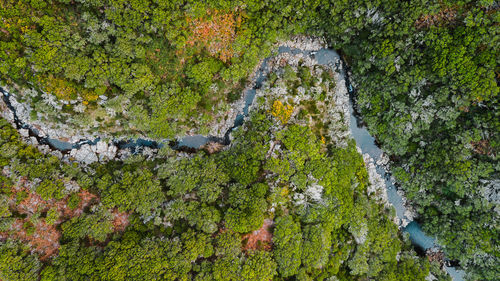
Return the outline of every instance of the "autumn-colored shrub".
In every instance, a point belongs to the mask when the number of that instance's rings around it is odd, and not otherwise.
[[[290,105],[283,105],[282,101],[276,100],[273,104],[271,112],[271,114],[279,120],[280,120],[282,124],[286,124],[289,120],[293,112],[293,107]]]
[[[198,45],[206,49],[209,54],[220,59],[225,62],[229,60],[234,54],[232,44],[236,36],[236,31],[241,23],[242,17],[236,13],[214,10],[212,11],[208,11],[205,17],[199,18],[192,18],[188,16],[186,19],[191,33],[186,42],[190,46]]]

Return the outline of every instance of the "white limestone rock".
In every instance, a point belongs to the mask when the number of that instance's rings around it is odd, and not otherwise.
[[[143,147],[142,149],[142,153],[140,153],[148,159],[154,158],[156,151],[156,150],[149,147]]]
[[[50,152],[51,150],[49,146],[47,145],[42,145],[38,146],[39,151],[43,153],[44,154],[46,154]]]
[[[73,181],[69,181],[64,183],[65,190],[70,193],[73,192],[77,192],[80,188],[80,187],[77,183]]]
[[[408,207],[410,206],[406,206],[406,211],[405,209],[404,215],[409,221],[413,221],[416,216],[416,213],[410,208]]]
[[[367,190],[368,194],[373,194],[373,196],[381,201],[385,206],[389,207],[390,203],[388,202],[388,198],[386,185],[384,180],[381,176],[376,170],[376,167],[373,159],[367,154],[363,154],[363,158],[368,171],[369,181],[370,184],[368,185]]]
[[[19,133],[22,137],[28,138],[29,136],[29,130],[27,129],[21,129],[20,128]]]
[[[327,47],[327,44],[325,39],[321,37],[299,36],[295,36],[289,40],[284,42],[279,43],[278,45],[281,46],[299,49],[309,51],[315,51]]]
[[[15,122],[14,121],[14,116],[12,112],[7,106],[1,97],[0,98],[0,116],[4,118],[11,123]]]
[[[109,158],[109,159],[113,159],[115,157],[118,150],[118,148],[117,147],[113,145],[109,145],[107,151],[103,155]]]
[[[95,147],[96,153],[101,154],[106,153],[108,149],[108,144],[105,142],[101,140],[95,145]]]
[[[407,226],[410,222],[410,221],[404,218],[400,219],[400,226],[403,228]]]
[[[380,156],[380,160],[379,158],[376,163],[378,166],[382,166],[387,165],[389,161],[389,157],[386,155],[388,154],[382,153],[381,158]]]
[[[130,151],[127,149],[122,149],[118,151],[118,155],[117,156],[120,160],[124,160],[131,156],[132,155]]]
[[[30,145],[37,146],[38,146],[39,143],[38,142],[36,138],[37,137],[30,137],[27,143]]]
[[[98,158],[95,152],[93,152],[90,146],[91,145],[86,144],[82,146],[78,149],[73,149],[71,150],[70,155],[76,159],[76,161],[86,164],[90,164],[98,161]]]
[[[55,150],[51,150],[49,154],[54,156],[60,159],[64,158],[63,157],[63,155],[61,151]]]
[[[19,103],[16,98],[14,94],[10,94],[8,98],[11,105],[14,109],[19,120],[23,123],[27,123],[30,119],[30,115],[31,109],[28,103]]]
[[[400,221],[399,217],[395,216],[393,218],[393,223],[399,226],[401,225],[401,219]]]

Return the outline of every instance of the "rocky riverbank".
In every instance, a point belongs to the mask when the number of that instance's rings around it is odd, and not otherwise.
[[[304,107],[297,105],[316,98],[324,91],[326,95],[323,101],[319,103],[321,115],[318,120],[328,124],[322,135],[335,145],[344,146],[351,137],[355,137],[352,133],[352,117],[345,73],[340,57],[334,52],[327,50],[325,39],[299,36],[277,44],[277,54],[264,60],[255,68],[243,93],[242,98],[232,104],[227,117],[222,121],[213,125],[210,135],[217,136],[210,142],[207,137],[199,136],[206,139],[201,147],[191,148],[190,152],[203,147],[210,153],[223,149],[230,141],[230,132],[236,127],[240,125],[257,104],[253,101],[260,98],[270,103],[276,100],[289,101],[296,105],[294,116]],[[42,152],[52,154],[66,161],[76,161],[83,164],[88,164],[126,158],[133,154],[140,154],[147,158],[156,157],[162,145],[172,145],[167,141],[161,143],[140,139],[136,141],[130,140],[114,140],[106,135],[90,135],[73,133],[62,125],[59,129],[54,129],[39,122],[30,123],[31,107],[18,101],[16,95],[8,93],[0,104],[2,116],[12,123],[16,123],[20,133],[26,142],[38,147]],[[331,71],[333,86],[323,89],[318,86],[322,82],[320,78],[316,85],[306,90],[303,86],[299,86],[295,95],[290,95],[284,85],[270,87],[268,79],[269,74],[274,72],[282,74],[285,66],[290,67],[296,74],[301,66],[310,69],[312,77],[321,77],[325,71]],[[388,157],[375,159],[365,152],[363,155],[369,175],[370,185],[367,191],[389,207],[390,205],[385,181],[376,168],[388,164]],[[408,205],[403,194],[399,194],[403,203],[404,213],[395,217],[395,223],[404,228],[416,215]],[[243,120],[238,124],[238,117]],[[179,146],[174,144],[174,148],[179,149]]]
[[[311,117],[310,121],[319,128],[317,133],[335,145],[342,146],[352,137],[356,140],[359,150],[363,155],[368,172],[370,185],[367,192],[377,198],[389,208],[392,204],[396,209],[395,223],[406,232],[408,224],[415,216],[413,210],[409,207],[403,194],[395,189],[393,180],[385,178],[387,174],[384,167],[389,162],[365,128],[357,127],[347,88],[347,83],[342,63],[335,51],[324,49],[326,45],[324,40],[306,37],[298,37],[280,44],[277,54],[262,61],[253,73],[241,99],[231,105],[226,118],[212,127],[210,134],[219,138],[205,138],[204,146],[190,149],[194,151],[203,147],[209,152],[216,152],[229,143],[231,131],[243,123],[249,112],[258,105],[256,99],[269,103],[279,100],[283,106],[287,103],[295,105],[292,116],[297,116],[304,107],[304,100],[318,99],[316,106],[321,107],[317,119]],[[107,135],[76,133],[63,123],[57,128],[46,126],[38,121],[31,121],[32,111],[28,104],[22,103],[15,94],[11,94],[6,90],[0,103],[0,115],[16,126],[25,141],[38,147],[42,152],[52,154],[66,161],[75,161],[85,164],[108,161],[114,159],[125,159],[134,154],[140,154],[147,158],[157,157],[161,152],[162,143],[139,139],[133,140],[113,139]],[[268,80],[270,73],[283,71],[287,66],[296,74],[302,66],[308,69],[313,77],[317,78],[330,71],[334,83],[321,88],[322,77],[308,88],[298,85],[294,90],[294,95],[290,95],[283,85],[271,85]],[[163,145],[167,150],[171,148],[183,150],[177,143],[165,141]],[[417,225],[417,231],[409,230],[410,236],[418,235],[428,240],[433,238],[425,236]],[[319,189],[317,185],[310,193],[312,199]],[[189,157],[184,152],[179,152],[181,157]],[[314,124],[320,121],[328,124]],[[58,145],[64,146],[64,149],[58,149]],[[209,142],[214,139],[220,142]],[[271,146],[276,150],[280,147]],[[294,120],[299,123],[304,121]],[[413,227],[417,224],[412,222]]]
[[[42,152],[52,154],[64,160],[75,161],[85,164],[96,162],[103,162],[115,159],[126,159],[129,155],[139,153],[147,157],[154,157],[158,152],[158,147],[144,145],[144,143],[152,143],[152,140],[140,139],[144,141],[136,149],[131,145],[124,145],[135,141],[121,138],[116,139],[106,133],[91,133],[91,127],[84,129],[75,129],[62,122],[44,122],[40,120],[48,119],[35,113],[29,103],[22,102],[23,97],[28,97],[40,94],[31,89],[26,89],[2,87],[3,98],[0,102],[0,115],[6,119],[18,129],[21,135],[26,142],[39,148]],[[237,126],[237,119],[248,115],[248,108],[252,102],[255,90],[267,77],[270,70],[267,64],[268,58],[259,63],[249,77],[248,82],[243,92],[242,98],[231,104],[221,118],[210,124],[210,130],[207,137],[212,140],[205,143],[207,151],[214,151],[214,146],[218,150],[229,142],[225,139],[230,131]],[[276,46],[282,46],[310,51],[317,50],[326,47],[325,39],[302,36],[298,36],[286,41],[279,42]],[[61,104],[55,101],[55,97],[42,92],[42,97],[47,106],[57,111],[62,109]],[[98,103],[104,105],[107,101],[107,97],[101,96]],[[170,144],[170,140],[163,140],[161,144]],[[188,132],[187,136],[194,136],[195,132]],[[68,101],[60,101],[64,104]]]
[[[286,41],[280,42],[277,46],[277,54],[264,60],[255,68],[243,93],[242,98],[232,104],[227,117],[221,122],[213,125],[210,135],[217,136],[219,141],[205,141],[206,145],[198,148],[205,148],[209,153],[223,149],[229,140],[223,140],[238,125],[237,118],[244,119],[253,108],[259,105],[253,101],[262,97],[269,103],[275,100],[279,99],[285,102],[290,101],[297,105],[318,97],[322,91],[326,90],[324,100],[318,104],[323,107],[319,120],[328,124],[322,136],[327,138],[332,143],[339,146],[345,146],[347,142],[352,136],[350,129],[351,125],[349,96],[346,78],[340,57],[334,52],[325,49],[327,43],[322,38],[299,36]],[[58,130],[37,122],[30,123],[31,106],[19,102],[15,94],[5,93],[4,101],[0,103],[2,116],[11,122],[16,124],[21,135],[27,143],[37,146],[42,152],[52,154],[66,161],[75,161],[85,164],[126,158],[133,154],[140,154],[147,158],[155,158],[162,144],[146,140],[137,141],[127,140],[112,140],[108,135],[96,135],[78,134],[69,130],[62,125]],[[302,85],[297,88],[297,94],[292,96],[288,94],[285,86],[270,87],[268,79],[269,74],[275,72],[282,74],[285,66],[290,67],[296,74],[301,66],[309,68],[313,77],[322,77],[324,71],[331,71],[333,86],[323,89],[318,86],[322,82],[320,78],[318,84],[306,90]],[[388,162],[381,158],[376,161],[369,154],[363,154],[368,171],[370,184],[368,192],[390,207],[385,182],[381,175],[377,172],[376,167]],[[406,211],[403,218],[396,220],[400,227],[405,227],[414,217],[413,213]],[[298,105],[295,109],[295,116],[302,107]],[[162,143],[169,145],[168,140]]]

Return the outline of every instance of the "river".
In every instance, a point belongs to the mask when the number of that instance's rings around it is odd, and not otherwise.
[[[408,225],[402,229],[404,232],[408,233],[413,244],[422,250],[426,250],[435,247],[439,247],[434,238],[425,234],[418,223],[405,216],[406,208],[402,197],[397,192],[397,188],[385,166],[376,164],[376,172],[385,180],[385,185],[387,190],[388,200],[395,208],[398,219],[405,219],[409,221]],[[376,162],[381,159],[383,152],[377,145],[374,138],[369,133],[366,127],[362,126],[358,117],[356,116],[351,98],[349,103],[350,127],[350,132],[358,147],[360,147],[363,154],[368,154]],[[309,55],[312,53],[320,65],[334,66],[341,60],[338,54],[335,50],[327,49],[322,49],[313,52],[307,51],[303,51],[286,47],[279,47],[278,53],[290,52],[293,53],[303,53]],[[195,148],[199,147],[208,141],[204,136],[190,136],[180,140],[180,144]],[[463,281],[465,272],[454,267],[445,266],[446,271],[450,274],[454,281]],[[255,96],[255,88],[244,93],[245,102],[244,115],[248,115],[248,108],[251,104]],[[259,88],[267,75],[265,69],[260,69],[257,76],[256,87]],[[239,115],[236,121],[234,128],[242,124],[243,116]],[[350,91],[354,90],[349,85]],[[267,62],[268,61],[264,61],[264,66]]]
[[[245,118],[249,113],[249,108],[253,101],[256,93],[256,89],[260,88],[269,73],[267,66],[268,58],[263,61],[257,72],[255,78],[255,86],[251,89],[246,90],[243,94],[245,103],[241,113],[236,118],[233,126],[226,134],[223,140],[217,138],[198,135],[190,136],[186,136],[176,141],[169,141],[159,142],[142,139],[132,140],[124,140],[116,141],[115,144],[122,149],[129,148],[133,152],[138,148],[142,147],[159,148],[164,145],[169,145],[175,149],[189,148],[193,149],[197,149],[211,141],[216,141],[225,144],[229,144],[229,136],[231,132],[243,124]],[[425,234],[418,223],[405,216],[406,209],[403,202],[403,198],[397,193],[397,189],[394,183],[391,179],[391,175],[385,166],[377,164],[376,169],[377,173],[385,180],[385,185],[387,190],[388,200],[395,208],[397,217],[409,221],[408,225],[401,230],[408,233],[413,245],[422,250],[440,246],[436,242],[435,238]],[[367,154],[374,159],[375,163],[382,158],[383,152],[377,145],[374,137],[372,137],[364,126],[360,125],[359,118],[356,116],[351,98],[349,104],[350,126],[350,132],[363,154]],[[337,52],[331,49],[322,49],[315,51],[304,51],[288,47],[278,47],[278,54],[287,52],[295,54],[300,53],[314,57],[320,65],[325,65],[336,69],[341,60]],[[40,143],[49,143],[51,147],[66,152],[73,148],[78,148],[85,143],[93,145],[100,139],[92,140],[82,140],[74,144],[53,139],[36,137],[42,140]],[[444,266],[454,281],[463,281],[465,272],[454,267]],[[4,89],[0,88],[5,102],[8,103],[8,94]],[[16,124],[18,128],[28,128],[27,124]],[[31,128],[30,134],[37,134]],[[352,92],[352,87],[347,85],[348,89]],[[8,104],[7,104],[12,111],[14,109]],[[18,122],[17,116],[14,121]]]

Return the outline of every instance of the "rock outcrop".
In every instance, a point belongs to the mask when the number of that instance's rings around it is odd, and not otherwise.
[[[70,156],[74,158],[77,161],[86,164],[90,164],[98,161],[98,159],[97,155],[90,145],[86,144],[82,146],[78,149],[72,149],[70,153]]]

